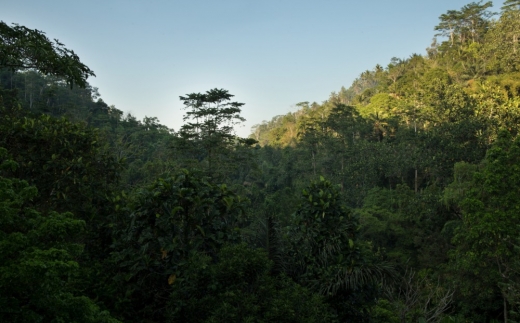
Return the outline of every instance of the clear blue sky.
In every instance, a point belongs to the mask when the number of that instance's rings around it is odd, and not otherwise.
[[[415,53],[424,54],[435,33],[433,29],[440,15],[451,9],[458,9],[472,1],[464,0],[374,0],[370,1],[350,0],[255,0],[128,1],[118,0],[89,1],[57,0],[2,0],[0,20],[44,31],[49,38],[56,38],[78,54],[82,61],[96,73],[97,77],[88,81],[98,89],[104,101],[141,119],[145,116],[155,116],[165,125],[178,130],[182,122],[183,111],[179,96],[194,92],[203,92],[215,87],[229,90],[237,101],[246,103],[242,114],[248,121],[237,131],[239,135],[247,136],[252,125],[295,110],[294,104],[302,101],[319,102],[326,100],[331,92],[350,85],[360,73],[379,64],[386,66],[392,57],[406,58]],[[499,11],[503,1],[495,1],[495,11]]]

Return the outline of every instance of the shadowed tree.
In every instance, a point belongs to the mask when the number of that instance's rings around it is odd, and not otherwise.
[[[44,74],[49,74],[57,76],[64,77],[71,87],[76,84],[82,87],[86,87],[86,79],[90,76],[95,76],[92,70],[82,63],[77,55],[72,50],[65,48],[63,44],[56,39],[52,41],[47,38],[44,32],[15,24],[11,26],[0,20],[0,68],[7,68],[15,71],[31,69],[35,69]]]
[[[214,88],[203,94],[199,93],[192,93],[180,97],[184,104],[187,111],[184,117],[185,124],[181,128],[179,133],[183,139],[182,144],[192,152],[192,156],[200,162],[204,160],[207,164],[206,168],[209,176],[215,178],[219,178],[219,173],[225,172],[224,168],[233,166],[225,162],[231,158],[227,154],[236,146],[242,144],[249,146],[257,142],[253,139],[244,139],[237,137],[234,133],[234,126],[246,120],[240,116],[241,108],[245,103],[233,102],[231,100],[232,96],[227,90]]]

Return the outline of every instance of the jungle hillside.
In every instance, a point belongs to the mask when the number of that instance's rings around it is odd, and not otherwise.
[[[350,86],[336,90],[323,102],[298,102],[296,111],[276,116],[253,127],[247,139],[236,135],[235,128],[246,120],[240,115],[245,104],[224,88],[205,89],[178,97],[184,108],[183,126],[171,130],[155,117],[138,118],[103,101],[97,89],[87,82],[95,74],[74,51],[42,31],[0,21],[0,322],[256,322],[479,323],[520,322],[520,0],[505,0],[500,12],[492,12],[493,2],[473,2],[442,14],[433,29],[435,37],[424,55],[415,53],[367,68]]]

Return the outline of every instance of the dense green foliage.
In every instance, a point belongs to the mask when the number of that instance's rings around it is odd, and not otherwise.
[[[298,102],[298,110],[255,126],[249,139],[235,136],[233,126],[245,120],[239,115],[244,104],[231,101],[233,95],[221,88],[179,97],[185,106],[185,123],[176,133],[151,116],[140,120],[105,103],[85,80],[94,73],[58,41],[50,42],[42,32],[15,25],[0,24],[0,320],[12,322],[513,322],[520,319],[520,242],[519,233],[520,155],[520,2],[506,0],[499,16],[490,12],[491,2],[472,2],[457,10],[448,10],[433,29],[439,34],[424,56],[414,54],[405,59],[392,58],[386,67],[378,65],[321,103]]]
[[[106,311],[100,311],[98,306],[81,291],[78,281],[82,280],[81,273],[77,260],[83,251],[83,247],[78,238],[85,231],[85,221],[77,219],[70,213],[58,213],[54,211],[41,212],[28,206],[39,193],[35,187],[22,180],[1,176],[22,167],[7,155],[7,150],[0,148],[0,207],[1,212],[0,225],[0,294],[0,319],[5,322],[116,322]]]

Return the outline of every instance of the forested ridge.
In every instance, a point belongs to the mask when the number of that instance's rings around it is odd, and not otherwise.
[[[94,74],[73,51],[39,31],[0,21],[0,322],[503,322],[518,322],[520,317],[520,0],[506,0],[499,13],[491,12],[492,2],[473,2],[440,15],[433,42],[424,55],[413,54],[363,72],[348,88],[341,88],[322,103],[298,102],[298,110],[254,126],[249,138],[236,137],[233,127],[245,120],[240,115],[243,104],[226,90],[217,88],[181,96],[185,111],[183,127],[171,130],[154,117],[139,119],[105,103],[86,79]]]

